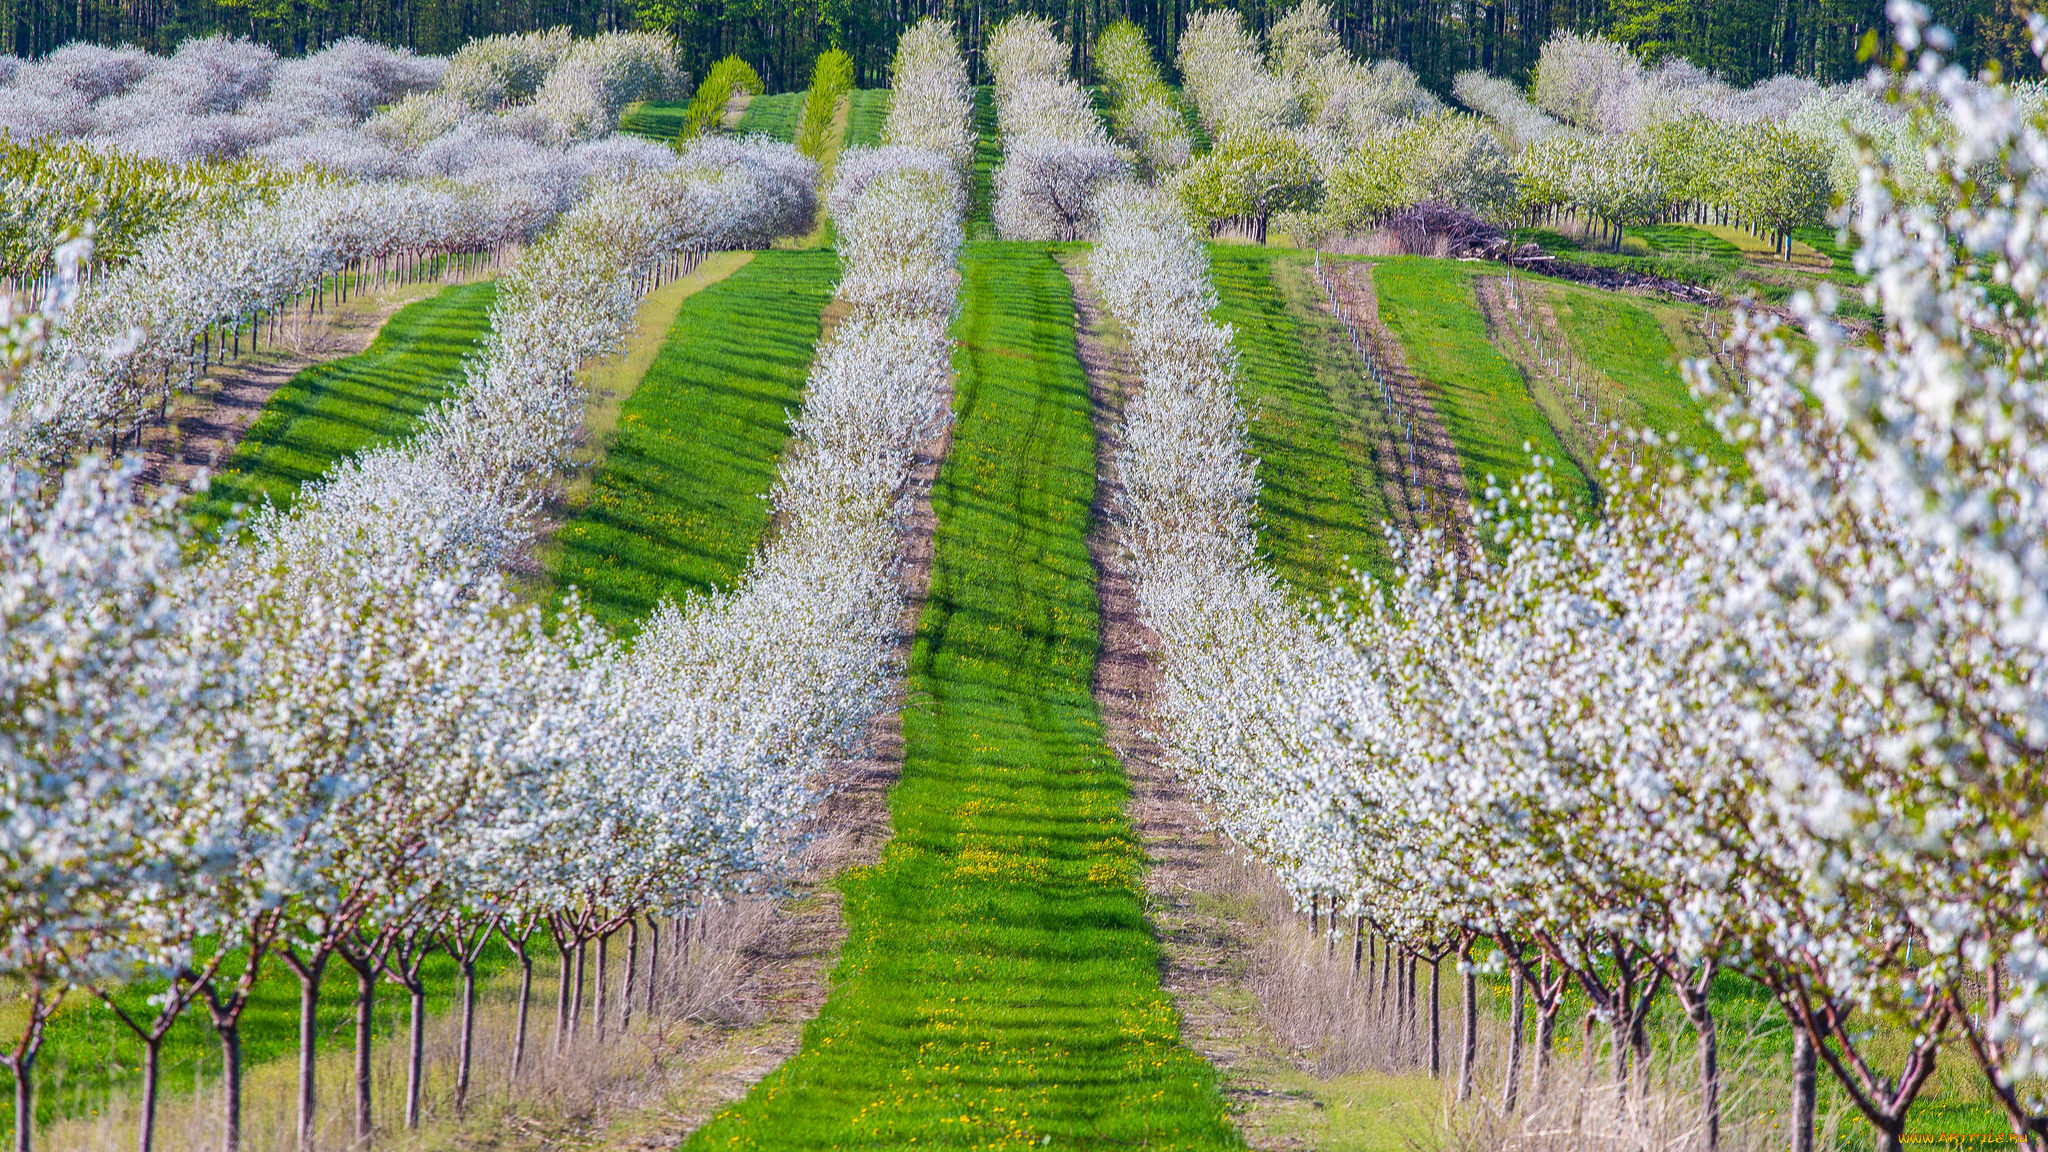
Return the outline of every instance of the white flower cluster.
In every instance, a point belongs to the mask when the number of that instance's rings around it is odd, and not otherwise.
[[[171,505],[138,506],[131,473],[88,455],[54,481],[15,461],[4,469],[0,748],[0,968],[31,990],[31,1015],[49,1010],[74,981],[110,986],[144,971],[175,978],[160,1008],[172,1018],[204,994],[215,1027],[231,1040],[247,1000],[218,979],[220,957],[285,947],[316,964],[346,947],[370,958],[421,947],[458,915],[507,928],[552,914],[575,945],[641,911],[670,911],[763,878],[782,863],[816,798],[821,758],[847,745],[879,700],[897,598],[892,567],[895,496],[936,400],[899,397],[869,376],[818,377],[774,499],[786,525],[734,594],[660,610],[631,649],[607,637],[571,602],[553,619],[511,592],[499,563],[526,539],[537,488],[560,467],[583,415],[574,370],[624,337],[655,267],[683,246],[757,244],[814,219],[816,168],[786,144],[696,144],[667,169],[610,180],[528,249],[497,297],[491,337],[459,390],[410,442],[361,455],[200,562],[185,561]],[[34,325],[9,342],[34,350]]]
[[[1503,134],[1510,147],[1519,151],[1560,131],[1563,127],[1557,120],[1533,105],[1521,91],[1506,80],[1476,70],[1459,73],[1454,79],[1453,94],[1462,104],[1491,121]]]
[[[1178,44],[1177,66],[1183,77],[1184,91],[1192,98],[1202,126],[1218,142],[1240,135],[1273,135],[1300,128],[1306,122],[1301,96],[1290,83],[1267,68],[1257,40],[1245,31],[1238,15],[1230,9],[1204,9],[1192,14]]]
[[[1115,514],[1144,620],[1157,633],[1164,686],[1157,711],[1168,745],[1200,800],[1234,839],[1282,866],[1303,859],[1300,847],[1283,842],[1292,820],[1290,793],[1273,790],[1269,773],[1252,767],[1294,762],[1303,724],[1289,711],[1301,693],[1292,688],[1313,670],[1328,670],[1333,658],[1270,569],[1257,559],[1255,533],[1258,487],[1236,383],[1237,362],[1230,329],[1208,319],[1215,305],[1204,248],[1168,196],[1125,184],[1105,192],[1099,208],[1103,229],[1088,261],[1091,279],[1128,337],[1142,386],[1126,411],[1117,466],[1123,489]],[[1246,756],[1247,742],[1261,754]]]
[[[2048,345],[2048,261],[2038,240],[2048,209],[2048,138],[2026,95],[1972,80],[1944,62],[1923,8],[1900,0],[1891,10],[1916,65],[1878,89],[1933,125],[1931,151],[1903,172],[1872,151],[1849,215],[1879,330],[1854,338],[1833,324],[1829,298],[1798,300],[1805,342],[1745,319],[1738,334],[1752,381],[1740,397],[1722,393],[1718,423],[1748,457],[1743,479],[1698,466],[1656,472],[1609,463],[1602,518],[1579,520],[1538,472],[1485,502],[1500,554],[1470,559],[1433,533],[1402,542],[1399,578],[1316,624],[1294,613],[1251,557],[1249,476],[1226,353],[1205,324],[1199,251],[1137,193],[1106,205],[1095,279],[1132,334],[1147,388],[1127,427],[1125,523],[1147,618],[1163,640],[1167,742],[1228,833],[1273,865],[1300,896],[1363,915],[1402,945],[1428,952],[1489,939],[1529,993],[1547,1038],[1569,980],[1611,1028],[1617,1075],[1644,1067],[1652,1002],[1669,988],[1700,1032],[1703,1076],[1713,1076],[1712,974],[1732,967],[1765,986],[1891,1149],[1946,1040],[1958,1037],[2028,1147],[2048,1135],[2048,968],[2041,945],[2048,859],[2038,820],[2048,796],[2048,402],[2040,350]],[[1929,176],[1941,191],[1930,201],[1907,192]]]
[[[1270,37],[1271,53],[1278,72],[1300,95],[1308,127],[1305,143],[1327,171],[1339,164],[1362,142],[1443,113],[1442,102],[1422,87],[1412,71],[1396,60],[1358,61],[1342,48],[1329,5],[1322,0],[1305,0],[1274,25]]]
[[[1144,32],[1128,20],[1112,24],[1098,36],[1094,60],[1097,76],[1110,95],[1110,118],[1120,141],[1132,149],[1147,174],[1153,176],[1169,173],[1186,164],[1192,156],[1192,141],[1176,95],[1165,83]]]
[[[1471,118],[1450,112],[1398,61],[1360,62],[1343,49],[1328,6],[1319,0],[1305,0],[1273,27],[1271,68],[1233,13],[1217,9],[1194,16],[1180,42],[1180,67],[1203,122],[1217,141],[1214,151],[1189,169],[1181,183],[1190,209],[1204,216],[1252,216],[1261,237],[1270,212],[1311,208],[1322,183],[1341,195],[1333,216],[1314,227],[1346,227],[1425,200],[1448,204],[1489,216],[1501,216],[1512,174],[1505,152]],[[1269,190],[1282,183],[1293,191],[1284,197]]]
[[[1098,187],[1125,174],[1129,165],[1111,144],[1087,94],[1067,74],[1068,47],[1054,35],[1050,22],[1037,16],[1014,16],[997,26],[990,34],[988,48],[1004,162],[994,175],[992,217],[999,234],[1005,239],[1067,241],[1083,238],[1092,231],[1092,203]]]
[[[1866,147],[1905,166],[1920,157],[1927,142],[1907,116],[1862,84],[1823,89],[1805,78],[1779,76],[1739,90],[1680,58],[1647,68],[1625,45],[1565,32],[1544,44],[1528,97],[1505,81],[1476,71],[1459,74],[1453,88],[1459,100],[1492,123],[1516,155],[1524,209],[1535,211],[1563,207],[1612,224],[1647,224],[1675,217],[1705,219],[1708,213],[1777,238],[1783,247],[1790,228],[1821,224],[1832,196],[1852,189]],[[1914,192],[1927,195],[1934,187],[1923,179]]]
[[[63,354],[42,363],[20,385],[36,423],[12,422],[0,436],[0,450],[58,456],[92,442],[111,443],[127,423],[202,371],[214,329],[238,329],[258,314],[293,302],[342,270],[393,257],[482,252],[536,234],[593,186],[651,173],[717,166],[728,172],[762,172],[765,156],[736,167],[722,154],[701,153],[692,161],[650,142],[618,136],[560,145],[612,127],[625,98],[664,90],[673,72],[673,48],[664,38],[622,33],[581,41],[553,33],[482,41],[459,52],[437,86],[365,121],[371,103],[439,70],[404,54],[347,42],[301,61],[279,63],[254,45],[216,39],[190,42],[166,62],[137,53],[73,47],[18,70],[9,92],[40,93],[53,83],[76,95],[88,113],[120,108],[159,81],[186,85],[193,70],[212,79],[207,115],[226,124],[259,119],[277,130],[254,154],[349,172],[365,180],[190,165],[153,174],[173,186],[162,195],[131,196],[140,207],[170,200],[159,229],[133,239],[133,253],[95,277],[73,311]],[[707,191],[692,223],[706,243],[741,246],[785,229],[773,212],[796,205],[779,190],[759,204],[724,204]],[[50,219],[91,220],[100,191],[68,175],[77,165],[36,163],[20,166],[39,194],[23,196]],[[451,111],[442,129],[419,138],[394,129],[425,102]],[[174,103],[134,132],[169,130],[186,105]],[[91,136],[94,143],[150,151],[147,135]],[[344,140],[355,159],[321,154],[322,140]],[[574,106],[574,131],[556,112]],[[76,218],[59,211],[67,197],[75,201]],[[265,110],[272,99],[297,112]],[[538,90],[531,104],[507,103]]]
[[[361,177],[444,174],[450,155],[479,138],[516,151],[545,151],[610,133],[626,102],[675,96],[682,84],[673,45],[665,35],[614,32],[579,40],[559,30],[473,41],[445,61],[349,38],[303,58],[283,61],[259,44],[219,36],[187,41],[170,57],[80,43],[67,46],[39,61],[18,63],[0,89],[0,126],[18,143],[46,137],[82,140],[124,153],[179,161],[249,155],[289,165],[311,164]],[[439,141],[439,156],[418,154]]]
[[[881,133],[881,145],[920,149],[942,156],[952,165],[963,188],[973,165],[975,137],[971,124],[972,95],[965,61],[949,24],[929,16],[900,36],[891,72],[890,111]]]

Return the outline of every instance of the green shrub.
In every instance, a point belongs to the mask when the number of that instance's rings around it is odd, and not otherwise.
[[[830,136],[831,124],[841,98],[852,92],[853,70],[850,55],[835,47],[818,57],[809,89],[805,97],[796,138],[797,147],[805,156],[822,161]]]
[[[763,93],[764,85],[753,68],[737,56],[728,56],[714,63],[686,109],[684,123],[678,138],[685,139],[697,137],[716,127],[723,115],[725,107],[735,93],[743,91],[755,96]]]

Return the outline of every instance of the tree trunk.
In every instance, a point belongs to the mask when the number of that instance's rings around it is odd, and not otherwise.
[[[476,974],[474,957],[466,951],[461,958],[462,996],[462,1011],[455,1093],[455,1107],[459,1116],[464,1110],[470,1084],[473,1056],[474,1028],[476,997]]]
[[[15,1152],[32,1152],[35,1117],[32,1077],[35,1055],[32,1051],[18,1060],[10,1060],[9,1065],[14,1077],[15,1138],[14,1142]]]
[[[1697,1034],[1702,1097],[1701,1107],[1702,1145],[1704,1152],[1718,1152],[1720,1123],[1719,1103],[1720,1089],[1717,1044],[1717,1028],[1708,1001],[1703,996],[1691,1007],[1690,1017]]]
[[[1540,1094],[1548,1091],[1549,1085],[1549,1074],[1555,1047],[1555,1024],[1561,1001],[1561,994],[1548,1005],[1539,1004],[1536,1043],[1535,1090]]]
[[[522,1069],[523,1055],[527,1040],[532,979],[532,961],[522,948],[520,956],[521,972],[519,999],[516,1018],[514,1045],[512,1057],[512,1076],[516,1079]]]
[[[1476,976],[1470,961],[1471,945],[1468,940],[1460,949],[1461,991],[1461,1049],[1460,1078],[1457,1097],[1459,1103],[1465,1103],[1472,1096],[1477,1045],[1476,1024]]]
[[[565,939],[558,937],[558,971],[556,1017],[556,1025],[553,1045],[555,1054],[559,1056],[565,1051],[568,1035],[570,1010],[571,952]]]
[[[421,1117],[421,1095],[423,1075],[423,1043],[426,1012],[424,983],[415,971],[409,978],[409,1018],[406,1125],[409,1130],[417,1130]]]
[[[569,1038],[573,1044],[580,1030],[584,1002],[587,941],[579,940],[574,949],[571,1000],[569,1010]]]
[[[639,921],[637,914],[629,918],[627,925],[626,959],[621,998],[621,1014],[620,1029],[622,1033],[629,1030],[633,1013],[639,957]]]
[[[160,1094],[162,1035],[143,1037],[144,1049],[143,1076],[140,1120],[138,1138],[138,1152],[153,1152],[158,1098]]]
[[[661,918],[657,916],[649,916],[650,948],[646,997],[648,1011],[651,1016],[656,1012],[662,987],[661,945]]]
[[[1441,953],[1429,962],[1431,972],[1429,980],[1430,1018],[1429,1041],[1430,1071],[1432,1078],[1441,1077],[1440,1045],[1441,1035],[1440,974]]]
[[[603,933],[597,940],[595,975],[593,994],[593,1030],[595,1038],[601,1043],[605,1038],[608,1003],[608,962],[610,933]]]
[[[1511,973],[1511,1004],[1508,1059],[1503,1088],[1503,1113],[1513,1113],[1517,1106],[1522,1055],[1527,989],[1519,966],[1515,966]]]
[[[316,1083],[318,1031],[317,1009],[322,975],[330,953],[318,950],[310,960],[299,960],[295,949],[283,949],[284,959],[300,980],[299,1054],[297,1096],[297,1141],[300,1152],[314,1152],[317,1105]]]
[[[372,1093],[372,1053],[376,975],[374,969],[357,968],[357,990],[355,1020],[354,1078],[355,1082],[355,1138],[360,1143],[368,1143],[373,1136]]]
[[[1816,1055],[1812,1040],[1804,1028],[1795,1025],[1792,1086],[1791,1132],[1793,1152],[1813,1152],[1816,1097]]]
[[[239,1021],[223,1026],[217,1026],[223,1057],[222,1086],[222,1152],[241,1152],[242,1066]],[[28,1152],[24,1143],[17,1152]]]

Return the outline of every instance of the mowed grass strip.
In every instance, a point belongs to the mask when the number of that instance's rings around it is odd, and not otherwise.
[[[970,199],[966,234],[971,239],[984,240],[996,237],[992,220],[993,174],[1002,161],[1002,147],[998,129],[997,111],[992,86],[974,87],[971,124],[976,137],[970,181]]]
[[[848,119],[844,147],[870,147],[879,145],[881,131],[890,107],[891,92],[887,89],[856,89],[848,95]]]
[[[495,285],[489,281],[446,288],[391,315],[365,352],[304,369],[274,393],[205,492],[193,499],[190,512],[201,531],[212,532],[233,516],[238,505],[250,513],[267,500],[288,508],[303,485],[326,474],[336,463],[365,449],[412,433],[422,414],[462,379],[461,365],[487,335]]]
[[[1533,468],[1526,446],[1550,460],[1554,485],[1571,504],[1589,515],[1593,508],[1591,485],[1571,457],[1528,389],[1519,369],[1492,345],[1476,300],[1473,268],[1459,262],[1421,257],[1402,257],[1376,261],[1372,270],[1382,319],[1400,341],[1411,370],[1430,385],[1437,411],[1459,452],[1469,494],[1475,502],[1483,500],[1490,481],[1504,489]]]
[[[1709,421],[1706,409],[1693,395],[1679,368],[1679,354],[1666,327],[1650,309],[1617,294],[1551,285],[1551,301],[1560,327],[1577,352],[1596,368],[1620,385],[1634,410],[1623,415],[1625,422],[1674,437],[1687,456],[1705,456],[1709,461],[1741,474],[1745,469],[1741,453],[1721,438]]]
[[[736,135],[761,135],[786,143],[793,142],[806,92],[801,91],[756,96],[748,102],[733,130]]]
[[[620,118],[619,131],[662,142],[674,141],[679,137],[687,120],[687,102],[674,102],[662,103],[648,102],[631,107]]]
[[[806,1029],[802,1051],[696,1134],[689,1148],[828,1149],[1116,1147],[1238,1148],[1210,1067],[1180,1043],[1178,1014],[1158,980],[1158,952],[1143,917],[1140,846],[1124,814],[1128,784],[1103,737],[1090,688],[1099,641],[1094,576],[1086,548],[1096,473],[1086,382],[1075,353],[1070,283],[1046,246],[977,244],[964,254],[953,445],[933,493],[938,522],[934,571],[911,662],[903,776],[891,794],[894,835],[878,863],[841,877],[848,936],[824,1010]]]
[[[1389,515],[1359,408],[1370,409],[1370,400],[1351,391],[1361,368],[1347,341],[1336,347],[1349,362],[1331,354],[1329,326],[1341,342],[1343,331],[1314,308],[1313,299],[1296,299],[1315,289],[1276,250],[1235,245],[1211,246],[1212,277],[1220,302],[1212,318],[1233,326],[1241,365],[1239,385],[1261,484],[1259,542],[1280,575],[1304,595],[1321,599],[1349,585],[1353,568],[1391,577],[1391,559],[1382,529]],[[1276,276],[1291,276],[1285,293]]]
[[[835,253],[827,251],[770,251],[758,253],[738,272],[684,300],[665,344],[624,407],[585,501],[556,534],[543,565],[557,587],[576,586],[586,608],[607,625],[628,633],[663,599],[732,587],[769,523],[767,499],[821,330],[821,316],[840,274]]]

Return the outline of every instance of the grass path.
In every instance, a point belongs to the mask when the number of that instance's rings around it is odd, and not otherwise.
[[[732,586],[768,524],[770,510],[764,498],[773,482],[791,411],[797,407],[821,327],[821,316],[839,276],[836,253],[821,251],[763,251],[721,282],[684,300],[664,345],[625,404],[588,492],[573,518],[560,528],[542,560],[556,586],[576,585],[592,613],[614,629],[629,630],[662,599]]]
[[[1591,484],[1569,455],[1517,368],[1491,342],[1474,293],[1472,267],[1452,261],[1407,256],[1375,262],[1373,273],[1383,320],[1400,341],[1413,371],[1433,388],[1436,409],[1456,444],[1472,500],[1482,501],[1490,480],[1505,489],[1533,465],[1525,446],[1553,461],[1553,480],[1567,498],[1589,513],[1593,506]]]
[[[869,147],[879,145],[880,133],[890,106],[890,89],[856,89],[849,94],[848,107],[848,122],[844,142],[844,147]]]
[[[1670,322],[1680,310],[1669,305],[1641,303],[1616,294],[1545,283],[1557,322],[1578,353],[1618,384],[1634,407],[1630,421],[1675,436],[1688,454],[1698,454],[1739,473],[1744,470],[1741,454],[1714,431],[1702,402],[1693,397],[1679,367],[1680,352],[1672,340]]]
[[[749,101],[732,131],[737,135],[761,135],[790,144],[794,139],[803,103],[808,93],[804,90],[756,96]]]
[[[694,1137],[691,1148],[1109,1147],[1130,1144],[1204,1149],[1242,1146],[1226,1124],[1213,1070],[1179,1043],[1177,1014],[1158,981],[1158,951],[1142,915],[1140,849],[1124,811],[1128,783],[1104,740],[1091,686],[1099,637],[1095,581],[1086,545],[1096,478],[1087,386],[1076,356],[1069,282],[1045,246],[971,245],[964,259],[953,446],[932,496],[938,524],[931,588],[911,662],[903,776],[891,795],[894,836],[879,863],[842,879],[849,935],[826,1006],[806,1030],[803,1050]]]
[[[992,220],[993,174],[1002,161],[1002,147],[998,132],[997,111],[992,87],[985,85],[974,87],[971,122],[976,138],[970,182],[970,199],[965,233],[970,240],[990,240],[996,235]]]
[[[1220,301],[1213,318],[1235,328],[1234,344],[1241,358],[1240,395],[1247,410],[1253,450],[1260,462],[1260,546],[1282,577],[1308,597],[1323,597],[1348,584],[1353,565],[1388,577],[1392,561],[1381,528],[1389,515],[1362,418],[1372,413],[1370,401],[1350,391],[1358,375],[1356,358],[1347,343],[1331,344],[1343,331],[1316,307],[1313,284],[1302,276],[1298,257],[1280,255],[1277,250],[1236,245],[1211,246],[1212,276]]]
[[[461,378],[461,363],[487,335],[495,284],[484,282],[450,287],[395,313],[364,352],[303,370],[273,395],[205,493],[192,500],[193,521],[204,531],[212,531],[231,516],[236,505],[256,506],[266,499],[289,507],[303,484],[319,478],[344,457],[410,432],[420,415]]]

